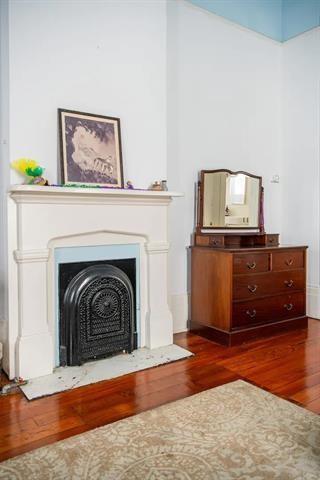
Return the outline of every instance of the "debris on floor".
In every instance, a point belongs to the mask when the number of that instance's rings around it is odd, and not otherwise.
[[[16,378],[12,381],[0,387],[0,395],[7,395],[14,392],[17,388],[28,383],[25,379],[24,381],[21,377],[17,378]]]

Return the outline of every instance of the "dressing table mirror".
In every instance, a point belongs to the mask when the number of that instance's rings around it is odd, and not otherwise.
[[[260,216],[262,192],[262,178],[245,172],[234,172],[227,170],[214,170],[210,171],[202,171],[200,185],[202,189],[201,196],[202,200],[201,205],[201,214],[200,219],[202,228],[211,229],[225,229],[229,231],[243,229],[255,231],[260,231]]]
[[[190,326],[192,331],[226,345],[234,345],[258,337],[307,325],[306,308],[306,246],[279,246],[279,235],[266,233],[264,229],[263,212],[263,193],[262,177],[241,171],[235,172],[225,169],[218,170],[201,170],[197,192],[197,221],[191,249],[191,315]]]
[[[263,194],[262,177],[243,171],[233,171],[225,169],[217,170],[201,170],[198,184],[197,209],[197,222],[195,240],[195,245],[207,245],[213,247],[223,247],[227,245],[258,245],[279,245],[279,234],[265,234],[263,216]]]

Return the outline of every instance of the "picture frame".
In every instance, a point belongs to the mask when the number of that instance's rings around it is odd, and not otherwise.
[[[116,117],[106,116],[58,108],[58,115],[60,146],[60,173],[62,183],[66,185],[84,185],[93,187],[97,186],[113,188],[124,188],[121,140],[120,119]]]

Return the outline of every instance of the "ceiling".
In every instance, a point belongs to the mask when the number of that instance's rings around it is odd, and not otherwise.
[[[188,0],[189,2],[211,12],[269,37],[279,42],[283,42],[320,25],[320,0]]]

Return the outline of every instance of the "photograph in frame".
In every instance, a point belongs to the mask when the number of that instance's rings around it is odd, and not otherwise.
[[[61,159],[61,179],[63,184],[75,184],[91,186],[101,186],[115,188],[123,188],[123,172],[121,148],[120,122],[119,118],[97,115],[61,109],[58,110],[59,120]]]

